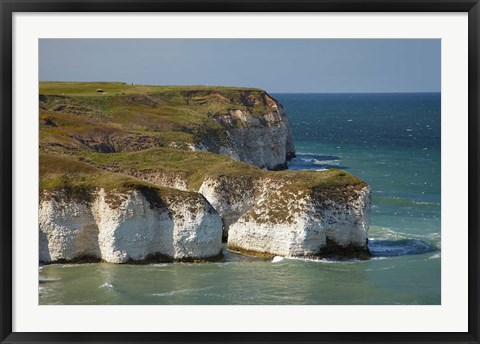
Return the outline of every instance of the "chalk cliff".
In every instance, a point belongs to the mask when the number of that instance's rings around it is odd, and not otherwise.
[[[226,113],[220,113],[211,117],[225,129],[227,134],[225,140],[214,142],[210,139],[203,142],[209,151],[228,156],[236,160],[242,161],[263,168],[271,170],[281,170],[287,168],[287,160],[295,156],[293,140],[288,125],[288,120],[282,105],[266,93],[262,92],[258,95],[250,94],[241,98],[245,104],[250,107],[262,104],[263,110],[256,114],[249,110],[231,109]]]
[[[357,252],[367,252],[367,234],[369,225],[370,205],[370,187],[360,182],[350,181],[346,184],[323,190],[315,185],[302,185],[304,181],[299,182],[283,175],[274,175],[261,178],[237,177],[222,177],[215,179],[206,179],[199,190],[221,215],[224,225],[223,237],[228,239],[228,247],[237,251],[262,255],[299,256],[325,256],[338,253],[331,250],[353,249]],[[330,178],[348,178],[344,172],[332,171]]]
[[[368,187],[364,187],[349,198],[349,200],[337,202],[307,194],[287,196],[287,202],[277,202],[274,197],[265,196],[257,200],[250,210],[243,214],[238,221],[230,226],[228,236],[228,247],[237,251],[263,255],[290,256],[347,256],[340,252],[346,249],[355,251],[355,255],[350,255],[350,258],[368,255],[367,236],[370,207],[370,192]]]
[[[200,194],[170,190],[167,195],[158,194],[156,189],[144,189],[125,192],[109,191],[102,189],[92,190],[87,200],[71,198],[65,191],[55,192],[44,192],[39,209],[40,239],[40,261],[46,263],[87,259],[97,259],[112,263],[124,263],[148,259],[165,260],[189,260],[214,258],[220,255],[222,247],[221,239],[222,227],[221,219],[216,211]]]
[[[137,86],[115,83],[41,83],[40,110],[40,261],[45,263],[93,259],[116,263],[157,260],[184,260],[211,259],[220,255],[223,239],[231,250],[257,255],[348,257],[368,257],[367,238],[370,208],[370,188],[361,180],[340,170],[317,171],[269,171],[286,169],[286,161],[296,155],[284,107],[266,92],[256,89],[192,86],[173,87]],[[105,91],[100,95],[95,92],[99,87]]]

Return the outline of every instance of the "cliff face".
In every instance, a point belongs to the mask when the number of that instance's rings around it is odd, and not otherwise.
[[[285,169],[287,160],[296,155],[284,108],[263,90],[221,87],[210,88],[198,86],[172,87],[136,86],[114,83],[97,84],[85,83],[42,83],[40,101],[40,260],[45,263],[93,259],[116,263],[157,260],[184,260],[207,259],[220,255],[223,237],[231,250],[258,255],[349,257],[368,257],[367,237],[370,207],[370,189],[362,180],[342,171],[267,171]],[[96,93],[97,87],[105,91],[100,95]]]
[[[257,190],[264,185],[261,180],[251,176],[240,176],[238,177],[224,176],[214,178],[210,177],[205,180],[200,187],[199,191],[212,205],[219,213],[223,222],[223,239],[227,240],[230,226],[234,223],[247,211],[255,204],[257,195]]]
[[[61,192],[45,194],[40,204],[39,218],[40,230],[40,261],[46,263],[62,261],[73,261],[84,258],[101,260],[112,263],[124,263],[132,261],[140,261],[154,257],[170,260],[208,259],[219,255],[222,247],[221,241],[222,225],[219,215],[201,195],[192,193],[179,192],[170,197],[155,200],[149,199],[142,192],[134,191],[123,193],[100,189],[92,192],[90,201],[76,200]]]
[[[264,109],[262,113],[254,115],[251,112],[239,109],[231,110],[224,114],[218,114],[213,117],[216,122],[226,129],[227,137],[221,145],[214,144],[206,142],[209,151],[228,156],[236,160],[242,161],[259,167],[271,170],[282,170],[287,168],[287,160],[295,157],[295,152],[292,137],[289,130],[287,117],[282,105],[267,94],[262,94],[261,98],[264,105]],[[251,96],[252,105],[257,105],[260,101]]]
[[[370,210],[370,188],[365,185],[351,188],[341,200],[327,194],[317,193],[310,190],[289,190],[293,183],[287,180],[266,178],[254,180],[248,179],[220,178],[216,180],[207,179],[199,190],[217,210],[223,219],[224,227],[223,237],[228,239],[228,247],[237,251],[263,255],[298,256],[323,256],[335,246],[353,248],[358,252],[368,252],[367,241]],[[342,193],[343,186],[337,192]]]
[[[145,87],[140,90],[149,94],[129,94],[121,91],[121,85],[116,85],[117,90],[111,94],[107,91],[103,97],[93,96],[88,93],[88,84],[81,84],[86,90],[86,95],[79,93],[68,96],[52,94],[40,94],[40,109],[44,115],[43,130],[49,134],[41,143],[44,148],[58,150],[60,146],[67,149],[92,150],[103,153],[109,153],[145,150],[154,147],[171,147],[184,150],[207,151],[227,156],[233,159],[251,164],[261,168],[275,170],[286,169],[286,161],[296,155],[285,111],[279,102],[262,90],[219,87],[215,88],[167,87]],[[70,131],[72,125],[81,130]],[[44,93],[52,92],[44,86]]]
[[[369,202],[370,192],[366,186],[347,202],[330,202],[314,198],[310,195],[303,195],[299,197],[292,197],[285,206],[271,205],[275,200],[270,197],[260,198],[249,211],[244,214],[238,221],[229,227],[228,246],[234,250],[250,252],[256,252],[269,255],[290,256],[326,256],[332,247],[355,248],[356,252],[368,251],[367,244],[368,219],[370,210]],[[287,212],[288,216],[282,215]]]

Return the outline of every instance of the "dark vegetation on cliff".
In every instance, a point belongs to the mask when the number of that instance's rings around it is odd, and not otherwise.
[[[283,184],[286,191],[319,193],[332,200],[345,200],[366,184],[362,180],[342,171],[304,172],[292,171],[272,172],[213,153],[192,151],[192,147],[210,140],[223,141],[227,135],[224,127],[212,119],[237,108],[257,116],[277,105],[265,91],[252,88],[192,86],[152,86],[130,85],[123,83],[87,83],[41,82],[39,91],[40,151],[40,189],[45,191],[64,189],[77,198],[88,197],[89,190],[102,187],[108,190],[122,191],[133,188],[146,188],[160,194],[173,193],[177,194],[181,191],[159,187],[152,176],[158,174],[178,176],[185,180],[190,191],[197,191],[205,179],[226,176],[233,178],[269,178]]]

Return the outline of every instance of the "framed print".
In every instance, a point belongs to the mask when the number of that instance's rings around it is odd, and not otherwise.
[[[1,251],[1,343],[34,342],[339,342],[478,342],[478,13],[478,1],[381,2],[317,1],[296,3],[279,1],[181,2],[27,2],[1,1],[2,48]]]

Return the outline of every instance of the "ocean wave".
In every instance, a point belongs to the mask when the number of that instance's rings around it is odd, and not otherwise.
[[[369,242],[382,241],[390,241],[411,240],[415,240],[423,242],[437,250],[441,249],[441,234],[437,232],[431,233],[423,233],[419,234],[402,232],[403,231],[396,230],[389,228],[383,227],[371,226],[369,233]]]
[[[415,201],[414,201],[411,202],[418,205],[431,205],[440,206],[440,203],[432,202]]]
[[[441,257],[441,253],[438,253],[434,254],[428,258],[429,260],[434,259],[440,259]]]
[[[61,278],[45,277],[40,276],[39,279],[39,283],[46,283],[53,282],[61,280]]]
[[[318,165],[338,165],[338,161],[334,160],[318,160],[314,159],[313,164]]]
[[[312,158],[300,158],[301,161],[306,162],[310,162],[317,161],[316,159]]]
[[[397,267],[393,265],[393,266],[378,268],[371,268],[364,270],[367,271],[377,271],[388,270],[396,268]]]
[[[285,257],[285,259],[289,260],[293,260],[311,262],[329,264],[343,263],[341,264],[349,263],[353,263],[364,262],[364,260],[354,259],[356,258],[345,260],[334,260],[323,258],[318,258],[310,257],[312,258],[302,257]]]
[[[405,239],[406,235],[403,233],[398,232],[390,228],[378,226],[371,226],[369,230],[369,241],[380,240],[394,240]]]
[[[288,168],[292,170],[313,170],[322,171],[327,169],[336,168],[345,170],[350,168],[348,166],[344,166],[338,165],[341,157],[336,155],[321,155],[308,153],[306,154],[301,153],[297,153],[297,156],[288,163]]]
[[[368,246],[371,253],[375,256],[391,257],[405,255],[409,255],[422,254],[435,251],[437,250],[437,248],[424,241],[416,239],[403,239],[399,240],[369,240]]]
[[[272,263],[276,263],[281,261],[284,260],[284,257],[279,256],[275,256],[272,260]]]
[[[337,159],[333,160],[321,160],[313,158],[302,158],[299,160],[303,161],[301,162],[310,163],[314,165],[327,165],[329,164],[338,165],[338,161]]]
[[[305,152],[296,152],[296,156],[297,158],[303,156],[314,156],[318,158],[327,158],[333,160],[338,160],[342,157],[339,155],[319,155],[317,151],[317,153]]]
[[[374,202],[377,203],[383,203],[401,206],[422,206],[430,208],[432,207],[436,207],[440,206],[440,203],[436,202],[417,201],[409,199],[398,197],[374,197]]]
[[[155,293],[150,295],[155,296],[162,296],[160,297],[168,296],[172,296],[185,294],[189,294],[196,293],[196,292],[210,289],[214,288],[214,286],[210,286],[210,287],[201,288],[185,289],[178,289],[167,292],[161,293]]]

